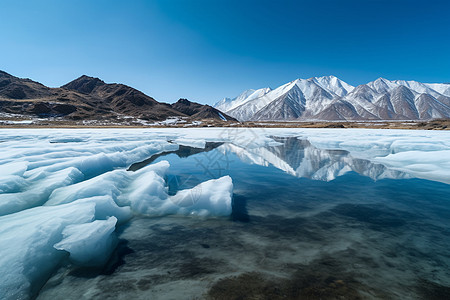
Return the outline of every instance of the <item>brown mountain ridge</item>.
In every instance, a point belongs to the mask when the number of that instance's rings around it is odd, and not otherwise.
[[[183,99],[173,104],[162,103],[132,87],[123,84],[111,83],[106,83],[100,79],[84,75],[58,88],[51,88],[29,79],[24,79],[13,76],[0,70],[0,113],[30,116],[36,116],[42,118],[58,118],[68,120],[111,120],[123,117],[130,117],[147,121],[162,121],[172,117],[177,117],[191,120],[212,119],[220,121],[236,121],[235,119],[208,105],[204,105]]]

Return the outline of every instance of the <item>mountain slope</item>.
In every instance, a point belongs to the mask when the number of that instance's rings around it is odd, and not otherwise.
[[[15,77],[3,71],[0,71],[0,97],[4,98],[21,100],[19,99],[27,99],[47,97],[52,97],[52,90],[49,88],[37,82],[33,81],[29,79],[23,79]]]
[[[100,79],[84,75],[58,88],[50,88],[31,80],[18,78],[0,70],[0,113],[6,113],[18,115],[33,115],[41,117],[57,117],[69,120],[113,120],[122,116],[151,121],[161,121],[171,117],[182,117],[197,120],[206,118],[211,119],[237,121],[226,114],[221,115],[225,118],[221,118],[218,110],[207,105],[189,102],[194,109],[195,113],[188,113],[182,105],[172,105],[158,102],[153,98],[129,86],[115,83],[108,84]]]
[[[96,107],[105,107],[110,111],[121,114],[133,116],[146,120],[162,120],[172,116],[187,116],[172,108],[170,105],[161,103],[139,91],[131,87],[121,84],[107,84],[99,79],[84,75],[60,88],[73,91],[84,95],[85,101]]]
[[[298,118],[302,115],[305,110],[305,104],[304,97],[301,91],[297,85],[293,85],[293,87],[287,92],[275,100],[271,102],[262,109],[257,112],[253,117],[254,120],[289,119],[294,119]]]
[[[219,110],[208,105],[203,105],[198,103],[192,102],[186,99],[179,99],[177,102],[171,105],[173,109],[193,118],[198,119],[211,119],[227,121],[238,121],[230,116],[220,111]]]
[[[374,81],[354,87],[333,76],[324,76],[305,79],[298,79],[281,86],[273,90],[267,89],[261,89],[256,91],[268,91],[260,95],[250,96],[254,94],[247,91],[235,98],[220,101],[214,107],[219,108],[241,121],[272,120],[278,121],[295,120],[322,120],[326,121],[341,120],[425,120],[437,118],[450,118],[450,84],[426,84],[414,81],[405,81],[401,80],[391,81],[380,77]]]
[[[221,111],[228,111],[233,109],[247,102],[252,100],[263,96],[272,90],[269,88],[262,88],[264,89],[254,90],[250,89],[245,91],[238,96],[232,99],[230,98],[225,98],[218,102],[214,107],[220,110]]]

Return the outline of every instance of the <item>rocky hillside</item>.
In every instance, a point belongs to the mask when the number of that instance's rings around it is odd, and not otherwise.
[[[220,111],[219,110],[208,105],[204,105],[193,102],[186,99],[179,99],[176,103],[172,104],[172,108],[178,111],[195,119],[215,119],[225,121],[237,121],[236,119]]]
[[[113,83],[109,84],[100,79],[84,75],[58,88],[50,88],[32,80],[19,78],[0,70],[0,113],[21,116],[36,116],[42,118],[58,118],[68,120],[112,120],[123,118],[134,118],[146,121],[162,121],[172,117],[177,117],[191,120],[212,119],[225,121],[234,119],[230,117],[222,118],[218,110],[207,105],[203,105],[185,100],[181,100],[172,105],[160,102],[133,88],[126,85]]]

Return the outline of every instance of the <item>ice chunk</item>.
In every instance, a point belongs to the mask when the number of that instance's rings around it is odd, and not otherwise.
[[[116,170],[108,172],[93,178],[79,183],[57,189],[53,191],[45,205],[55,205],[72,202],[78,199],[106,195],[112,197],[115,201],[124,191],[127,193],[131,193],[131,191],[128,187],[133,181],[137,180],[146,173],[151,173],[155,174],[155,177],[140,180],[138,185],[132,185],[132,189],[139,189],[147,183],[151,184],[153,180],[161,180],[160,176],[164,176],[166,171],[170,165],[167,161],[162,161],[155,164],[149,165],[135,172],[130,172],[123,170]],[[130,205],[130,201],[120,203],[124,205]]]
[[[82,199],[75,201],[78,203],[84,203],[86,202],[95,203],[95,219],[100,220],[105,220],[112,216],[116,217],[117,221],[119,225],[129,220],[132,216],[131,210],[129,206],[125,206],[121,207],[116,204],[112,197],[108,196],[98,196],[94,197]]]
[[[126,199],[125,202],[129,204],[133,211],[141,214],[154,215],[158,215],[162,214],[160,208],[168,198],[168,191],[164,179],[153,171],[144,173],[140,176],[130,185],[129,192],[124,194],[121,198]]]
[[[157,142],[151,142],[149,145],[141,143],[131,143],[124,145],[116,142],[114,146],[110,145],[105,145],[101,146],[88,144],[88,145],[81,144],[70,148],[41,149],[40,151],[30,151],[30,153],[24,153],[20,156],[24,156],[28,164],[28,169],[24,176],[29,177],[44,171],[55,172],[70,167],[74,167],[81,171],[85,176],[85,178],[91,178],[117,168],[124,168],[135,162],[147,158],[152,155],[167,151],[177,150],[179,146],[175,144],[171,144],[166,141],[159,141]],[[14,155],[9,159],[15,159]]]
[[[165,176],[170,166],[170,162],[164,160],[157,163],[152,164],[144,167],[133,173],[137,175],[137,176],[141,176],[141,174],[151,171],[155,172],[157,175],[161,176]]]
[[[232,210],[232,200],[233,184],[230,176],[224,176],[218,179],[213,179],[202,183],[191,189],[183,190],[179,191],[176,195],[170,197],[169,200],[178,207],[178,213],[183,214],[206,216],[212,215],[213,216],[226,216],[231,214]],[[172,205],[166,205],[161,209],[170,211]]]
[[[226,176],[204,182],[191,189],[182,190],[173,196],[169,196],[167,187],[163,178],[152,171],[144,173],[130,185],[129,192],[126,192],[120,196],[119,203],[125,205],[130,205],[133,211],[139,214],[149,215],[153,216],[158,215],[180,214],[187,215],[216,216],[226,216],[231,214],[231,206],[233,185],[230,177]]]
[[[0,299],[27,299],[36,294],[41,286],[63,258],[63,254],[54,249],[53,245],[60,240],[62,231],[67,225],[85,223],[93,220],[95,213],[95,202],[75,202],[70,204],[52,207],[38,207],[1,217],[0,218],[0,278]]]
[[[129,207],[118,207],[111,197],[104,196],[83,199],[67,204],[52,206],[37,207],[6,216],[0,217],[0,275],[2,279],[0,283],[0,299],[26,299],[36,294],[41,286],[65,256],[63,252],[57,250],[52,246],[59,243],[65,247],[73,251],[75,259],[84,264],[91,264],[100,263],[101,259],[96,251],[102,251],[105,260],[113,247],[113,236],[106,234],[114,229],[116,222],[124,222],[131,217]],[[78,243],[69,244],[67,240],[61,242],[61,236],[65,231],[67,236],[76,233],[67,227],[81,229],[79,236],[73,235],[69,241],[78,237]],[[91,222],[96,219],[105,221],[94,222],[93,226]],[[83,234],[87,239],[82,243]],[[94,228],[99,230],[96,236]],[[79,246],[84,243],[84,250]],[[81,224],[88,225],[76,228]]]
[[[15,193],[19,192],[24,188],[25,188],[27,184],[26,180],[22,177],[17,175],[7,175],[0,178],[0,194],[5,193]]]
[[[66,226],[62,233],[63,235],[63,240],[55,244],[53,248],[60,250],[64,250],[70,253],[70,259],[77,264],[94,266],[92,265],[101,265],[105,263],[109,257],[116,244],[117,240],[116,236],[113,233],[118,219],[114,217],[110,217],[106,220],[97,220],[90,223],[70,225]]]
[[[115,198],[120,194],[120,188],[123,188],[129,180],[128,173],[124,170],[115,170],[98,176],[91,179],[68,186],[56,189],[50,195],[45,205],[57,205],[72,202],[78,199],[99,196],[109,196]]]
[[[75,168],[71,167],[54,173],[42,172],[30,180],[32,184],[28,186],[26,191],[15,193],[8,193],[0,194],[0,216],[20,211],[21,210],[41,205],[46,201],[51,193],[57,188],[69,185],[80,180],[84,175]]]
[[[27,162],[21,161],[17,162],[13,162],[4,164],[0,164],[0,176],[11,175],[15,175],[22,176],[27,169],[28,165]]]

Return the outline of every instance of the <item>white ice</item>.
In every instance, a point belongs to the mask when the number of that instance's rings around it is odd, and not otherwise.
[[[183,197],[175,199],[169,195],[167,185],[164,179],[170,165],[167,161],[151,164],[134,172],[126,170],[133,163],[142,161],[158,153],[178,150],[179,144],[195,146],[201,148],[205,146],[205,139],[181,137],[174,132],[83,130],[0,130],[0,240],[0,299],[25,299],[34,296],[48,277],[62,261],[68,259],[74,263],[84,265],[97,265],[105,262],[115,245],[114,233],[116,226],[124,223],[137,214],[152,216],[170,214],[213,216],[225,216],[231,213],[232,182],[230,177],[205,182],[190,190],[181,191]],[[176,202],[189,194],[196,195],[200,188],[199,200],[190,207]],[[178,143],[169,142],[178,139]]]
[[[37,207],[0,217],[0,278],[0,299],[26,299],[35,294],[43,283],[65,257],[65,251],[59,251],[52,247],[61,240],[63,230],[69,225],[86,224],[91,222],[98,216],[111,215],[120,210],[114,202],[106,199],[86,199],[63,205],[48,207]],[[90,254],[86,248],[86,255],[98,256],[105,253],[98,252]],[[93,239],[92,244],[99,240]]]
[[[203,216],[226,216],[231,213],[233,184],[230,177],[226,176],[201,183],[191,189],[179,191],[176,195],[170,197],[165,177],[170,171],[170,164],[165,161],[148,165],[135,172],[126,170],[131,164],[142,161],[158,153],[177,150],[182,145],[203,148],[207,142],[227,142],[228,149],[250,163],[274,166],[296,176],[306,174],[314,179],[324,178],[330,180],[352,170],[347,165],[335,163],[328,169],[313,169],[307,162],[296,170],[275,151],[266,151],[267,147],[277,147],[282,145],[273,140],[272,136],[285,136],[306,139],[316,148],[346,150],[353,159],[363,159],[386,166],[390,172],[403,171],[409,176],[450,183],[450,131],[428,131],[349,129],[306,129],[198,128],[176,129],[5,129],[0,130],[0,245],[0,299],[23,299],[35,295],[44,282],[60,263],[68,259],[76,263],[86,265],[101,263],[114,246],[114,229],[136,215],[158,216],[172,214]]]
[[[191,139],[181,138],[177,138],[174,142],[179,145],[181,145],[190,147],[203,149],[204,148],[206,144],[205,140],[201,139]]]
[[[206,216],[210,215],[219,216],[223,216],[230,215],[232,211],[232,202],[233,184],[230,176],[224,176],[218,179],[212,179],[202,183],[191,189],[179,191],[176,195],[169,197],[172,209],[177,209],[179,214]]]
[[[64,250],[70,253],[70,259],[77,264],[84,265],[103,265],[107,260],[111,251],[113,250],[117,240],[113,234],[116,227],[117,220],[114,216],[109,218],[106,220],[98,220],[88,223],[70,225],[66,226],[62,232],[63,238],[62,240],[54,245],[54,248],[58,250]]]

